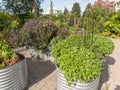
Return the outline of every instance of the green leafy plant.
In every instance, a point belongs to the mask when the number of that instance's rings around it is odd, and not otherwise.
[[[69,27],[69,30],[72,31],[79,31],[81,29],[78,27]]]
[[[1,13],[0,11],[0,22],[1,20],[0,25],[0,32],[4,30],[4,31],[7,30],[5,31],[12,29],[20,27],[19,26],[19,18],[18,18],[15,16],[11,14],[5,13],[7,12],[2,11]]]
[[[14,15],[13,14],[9,14],[3,11],[0,11],[0,38],[7,39],[6,37],[9,35],[11,29],[16,29],[20,27],[20,23],[18,22],[20,22],[19,18],[18,18]]]
[[[95,36],[94,49],[96,49],[104,55],[104,56],[107,55],[111,54],[113,52],[114,46],[113,42],[108,38],[101,36]]]
[[[62,48],[69,48],[74,46],[78,46],[79,47],[83,46],[83,38],[82,40],[83,37],[79,35],[74,35],[76,34],[68,36],[63,39],[54,38],[51,42],[51,44],[52,52],[55,58],[59,57],[61,55],[60,51],[61,53]],[[58,43],[59,43],[59,44],[58,45]]]
[[[87,49],[86,49],[83,47],[79,49],[77,48],[79,47],[71,47],[73,48],[63,49],[65,51],[63,51],[61,56],[60,56],[56,62],[57,65],[65,76],[65,78],[66,78],[68,82],[73,82],[77,81],[84,82],[90,82],[88,81],[93,80],[100,76],[102,68],[101,65],[102,67],[102,61],[95,57],[94,53]],[[72,51],[74,52],[71,52]]]
[[[118,37],[120,36],[120,12],[119,11],[115,13],[110,19],[105,22],[104,23],[104,32],[109,32],[109,36],[115,35],[112,37],[116,36],[115,37],[119,36]]]
[[[114,45],[110,39],[104,37],[98,36],[94,36],[93,39],[93,43],[94,44],[85,46],[84,43],[84,38],[83,34],[74,34],[69,36],[64,39],[62,39],[58,41],[55,40],[57,39],[53,39],[51,43],[52,43],[51,46],[52,54],[56,59],[55,63],[57,66],[61,71],[64,75],[70,86],[72,82],[78,82],[76,81],[83,82],[88,82],[92,80],[94,80],[100,76],[102,68],[102,64],[104,60],[103,61],[105,55],[111,54],[114,48]],[[91,39],[90,39],[86,42],[87,44],[91,43]],[[86,36],[87,40],[89,37],[90,36]]]
[[[16,54],[16,52],[15,54],[12,50],[7,44],[4,40],[0,40],[0,68],[3,68],[7,66],[10,66],[18,62],[19,58],[18,57]]]
[[[84,47],[83,44],[82,36],[78,35],[73,35],[69,36],[62,40],[56,43],[55,42],[53,46],[52,44],[52,55],[56,58],[56,62],[55,62],[57,66],[61,71],[64,75],[66,79],[68,82],[68,84],[72,84],[70,83],[78,81],[81,82],[90,82],[88,81],[93,80],[100,76],[102,68],[102,60],[99,59],[101,58],[96,57],[95,53],[91,50]]]

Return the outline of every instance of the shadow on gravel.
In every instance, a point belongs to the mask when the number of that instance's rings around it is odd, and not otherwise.
[[[117,85],[115,89],[116,90],[120,90],[120,85]]]
[[[101,90],[103,84],[107,82],[105,81],[108,81],[110,77],[109,74],[109,67],[110,65],[114,65],[115,63],[115,59],[112,57],[108,56],[105,58],[105,62],[103,64],[103,69],[100,79],[99,90]],[[108,86],[110,85],[106,85],[105,87],[106,89],[105,90],[110,87]],[[116,88],[116,90],[117,90],[117,89]],[[119,90],[120,90],[120,89],[119,88]]]
[[[40,59],[36,60],[38,59],[35,59],[27,58],[26,62],[27,61],[28,76],[28,87],[32,86],[33,85],[41,80],[47,76],[51,73],[56,69],[55,65],[50,61],[49,60],[45,61],[44,61]]]

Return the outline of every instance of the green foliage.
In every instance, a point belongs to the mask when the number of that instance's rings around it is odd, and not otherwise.
[[[102,61],[97,58],[96,59],[94,53],[89,50],[84,48],[80,48],[80,49],[77,47],[70,47],[72,48],[63,49],[61,53],[63,54],[58,58],[56,63],[57,65],[65,76],[65,78],[66,78],[68,82],[73,82],[77,81],[84,82],[90,82],[88,81],[93,80],[100,76],[101,72]]]
[[[0,31],[3,31],[5,28],[10,27],[10,23],[12,22],[9,22],[13,20],[11,20],[11,16],[8,14],[2,11],[1,13],[0,11],[0,22],[1,20],[0,25]]]
[[[13,29],[18,28],[19,24],[20,23],[16,20],[15,20],[11,22],[11,29]]]
[[[81,29],[77,27],[69,27],[69,30],[73,31],[77,31]]]
[[[5,66],[9,66],[16,63],[18,61],[18,57],[17,56],[7,44],[4,40],[0,40],[0,68],[4,68]]]
[[[58,20],[57,15],[53,14],[49,14],[51,15],[47,14],[45,15],[41,15],[40,18],[43,19],[49,19],[53,21],[54,21]]]
[[[66,27],[67,29],[68,25],[66,22],[63,22],[59,19],[55,21],[55,24],[59,27],[64,27],[62,28]]]
[[[15,29],[19,27],[20,25],[19,21],[20,22],[19,18],[18,18],[15,16],[7,13],[3,11],[1,12],[0,13],[0,38],[4,38],[7,37],[8,34],[11,29]]]
[[[57,11],[56,15],[53,14],[49,15],[43,15],[39,18],[47,19],[51,19],[50,20],[54,21],[57,26],[57,27],[62,28],[67,28],[68,26],[69,19],[68,21],[68,19],[69,15],[65,15],[61,13],[63,12],[60,11]]]
[[[109,39],[105,37],[100,36],[96,36],[95,39],[94,45],[94,49],[98,50],[100,52],[104,55],[108,55],[112,53],[114,48],[114,46],[113,42]]]
[[[113,36],[120,36],[120,12],[119,11],[113,15],[109,20],[104,23],[104,32],[109,32],[110,33],[109,36],[113,35],[111,36],[115,35]]]
[[[86,8],[84,12],[83,11],[82,22],[82,27],[84,27],[89,30],[91,28],[92,28],[94,29],[94,33],[98,33],[96,34],[102,33],[104,28],[103,27],[103,23],[110,18],[112,14],[115,14],[112,12],[110,12],[103,6],[100,7],[96,5],[94,6],[93,6],[89,3]]]
[[[26,0],[28,1],[24,0],[26,1],[22,0],[24,1],[18,0],[2,0],[2,2],[3,2],[5,7],[8,13],[9,12],[15,14],[22,14],[33,10],[33,0],[28,0],[30,1]]]
[[[72,9],[71,14],[75,17],[80,17],[81,15],[81,11],[79,3],[75,2],[77,3],[74,3]]]
[[[105,31],[101,34],[105,36],[110,36],[112,34],[110,32],[106,31]]]
[[[83,11],[83,16],[89,15],[90,17],[91,12],[90,14],[90,10],[92,10],[92,6],[91,3],[88,3],[86,7],[84,13]],[[88,13],[89,13],[89,14],[88,15]]]
[[[5,4],[3,4],[5,7],[7,12],[9,12],[15,14],[22,14],[30,12],[32,12],[33,8],[33,2],[35,2],[37,6],[37,10],[41,13],[42,9],[41,11],[41,6],[40,6],[42,1],[45,1],[43,0],[3,0],[1,1]]]
[[[13,15],[11,15],[3,11],[1,12],[0,13],[0,22],[1,20],[0,25],[0,31],[11,29],[13,29],[19,26],[19,19],[17,18]]]
[[[67,8],[65,7],[64,11],[64,15],[67,15],[69,12]]]
[[[62,40],[57,43],[54,42],[52,45],[52,54],[56,59],[56,64],[60,69],[64,75],[70,85],[71,82],[81,81],[79,82],[90,82],[88,81],[93,80],[100,76],[102,68],[102,59],[101,61],[98,57],[97,59],[96,56],[91,50],[87,49],[83,46],[83,37],[80,35],[72,35],[68,37],[65,37],[67,38]]]
[[[51,45],[52,45],[52,51],[55,58],[59,57],[62,54],[60,52],[61,52],[62,48],[69,48],[74,46],[77,46],[80,47],[83,46],[82,36],[79,35],[71,35],[67,37],[64,40],[61,41],[61,40],[60,41],[56,41],[56,39],[54,39],[52,40]],[[59,43],[58,45],[57,43]],[[56,44],[57,44],[57,45]]]
[[[91,40],[89,36],[86,36],[87,42],[85,43],[89,45],[85,46],[84,42],[84,38],[85,38],[83,34],[79,35],[80,34],[74,34],[69,36],[64,39],[62,39],[58,41],[55,40],[57,39],[53,39],[51,43],[52,47],[51,46],[52,51],[52,55],[56,58],[56,62],[55,63],[57,66],[61,71],[64,75],[69,84],[72,84],[70,83],[78,81],[83,82],[90,82],[88,81],[93,80],[100,76],[102,68],[103,56],[110,54],[111,54],[114,48],[114,45],[110,39],[103,37],[97,36],[93,37],[94,39],[92,45],[89,44],[91,44]]]
[[[23,26],[25,22],[29,20],[30,19],[34,18],[34,17],[33,13],[27,12],[29,13],[20,14],[16,14],[16,18],[17,16],[20,20],[20,26]]]

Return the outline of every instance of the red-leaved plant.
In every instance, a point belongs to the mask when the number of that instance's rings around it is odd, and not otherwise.
[[[12,51],[12,50],[7,44],[5,41],[6,40],[0,40],[0,68],[3,68],[7,66],[10,66],[18,62],[19,58],[16,54],[16,53]]]

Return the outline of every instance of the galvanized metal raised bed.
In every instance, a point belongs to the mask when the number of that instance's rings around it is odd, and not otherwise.
[[[28,83],[28,78],[27,71],[26,60],[22,55],[18,54],[20,58],[20,59],[24,59],[15,64],[9,67],[8,67],[1,69],[0,70],[0,90],[22,90],[26,88]]]
[[[57,67],[57,90],[98,90],[99,82],[99,78],[98,78],[95,80],[91,82],[87,83],[74,82],[71,86],[68,86],[68,84],[65,78],[64,77],[64,76]]]

